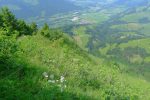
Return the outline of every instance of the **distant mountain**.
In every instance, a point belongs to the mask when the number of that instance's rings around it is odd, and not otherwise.
[[[10,8],[17,16],[17,17],[22,18],[26,18],[40,16],[49,16],[59,13],[67,12],[78,9],[80,8],[76,6],[71,2],[64,0],[43,0],[45,1],[41,0],[0,0],[0,8],[4,6],[6,6]]]
[[[106,4],[109,5],[107,4],[115,5],[119,5],[117,4],[121,5],[130,6],[131,7],[141,5],[143,5],[149,2],[147,1],[150,1],[150,0],[69,0],[67,1],[72,1],[73,2],[77,5],[83,6],[87,6],[95,4]]]
[[[48,16],[54,15],[54,14],[67,12],[81,9],[83,7],[95,6],[95,4],[97,4],[101,6],[107,5],[107,7],[109,3],[110,7],[113,5],[120,5],[131,6],[131,7],[135,6],[142,5],[146,4],[149,0],[116,0],[43,0],[45,1],[39,0],[0,0],[0,8],[6,6],[8,7],[15,13],[17,17],[22,18],[27,18],[41,16],[43,17]]]
[[[118,5],[124,5],[132,7],[144,5],[146,5],[150,0],[116,0],[114,3]]]

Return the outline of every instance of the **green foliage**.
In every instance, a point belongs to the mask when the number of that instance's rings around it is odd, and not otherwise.
[[[30,27],[22,20],[19,20],[18,22],[18,26],[17,31],[19,31],[19,35],[24,35],[22,34],[27,35],[31,35],[32,31]]]
[[[62,32],[55,29],[50,29],[46,23],[42,29],[38,31],[36,24],[34,23],[29,26],[24,21],[18,20],[14,24],[18,23],[16,24],[20,27],[14,28],[16,27],[10,26],[13,24],[6,24],[5,27],[1,26],[0,33],[0,99],[13,100],[13,99],[22,100],[34,100],[32,99],[41,100],[75,100],[97,100],[101,99],[108,100],[117,100],[115,99],[124,100],[132,100],[145,99],[149,100],[150,96],[150,87],[149,82],[129,76],[123,73],[121,73],[120,64],[106,61],[104,62],[100,59],[93,57],[97,60],[102,62],[97,62],[86,52],[76,45],[72,39],[62,33]],[[46,72],[49,78],[43,77],[43,72]],[[66,81],[62,83],[60,79],[64,77]],[[30,32],[36,34],[30,36],[28,35]],[[115,51],[109,51],[110,54]],[[23,34],[25,35],[18,37],[18,35],[22,35]],[[142,57],[146,56],[142,53]],[[124,51],[128,52],[127,50]]]
[[[48,25],[46,23],[41,30],[40,33],[44,36],[50,39],[51,40],[56,40],[62,37],[63,35],[64,34],[60,31],[56,29],[50,29]]]
[[[8,8],[2,8],[0,14],[2,18],[2,23],[1,27],[5,28],[4,29],[8,31],[8,33],[13,31],[13,30],[17,28],[17,20],[14,15],[10,12]]]
[[[6,36],[4,35],[0,35],[0,68],[2,72],[4,69],[10,69],[11,67],[11,62],[14,58],[14,55],[17,50],[17,46],[15,37]]]
[[[13,34],[15,34],[19,35],[19,36],[24,34],[25,35],[30,35],[34,32],[37,31],[37,26],[36,28],[35,24],[33,24],[30,26],[26,24],[23,20],[17,20],[15,17],[8,8],[2,8],[0,12],[0,18],[1,16],[0,21],[1,21],[0,24],[0,28],[4,30],[5,32],[6,30],[6,35],[10,35],[9,36]]]
[[[33,32],[33,34],[36,34],[38,30],[37,24],[34,22],[32,22],[30,26],[30,27]]]

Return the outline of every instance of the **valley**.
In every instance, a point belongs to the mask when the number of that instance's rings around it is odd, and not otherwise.
[[[67,100],[122,100],[150,100],[150,30],[150,0],[104,0],[54,0],[56,1],[46,0],[44,2],[40,0],[21,0],[23,1],[0,0],[0,8],[4,8],[0,12],[0,88],[0,99],[8,100],[12,100],[16,98],[23,100],[30,100],[34,99],[41,100]],[[43,72],[48,75],[48,79],[42,77]],[[61,83],[62,76],[67,81]],[[11,12],[6,8],[2,7],[7,6],[11,11]]]
[[[150,13],[149,7],[149,3],[140,6],[130,7],[124,6],[114,6],[102,9],[103,8],[92,7],[85,11],[81,11],[78,15],[71,15],[73,19],[74,16],[78,18],[79,19],[73,22],[75,23],[70,23],[67,28],[62,28],[65,32],[71,35],[76,41],[76,42],[80,47],[96,56],[100,57],[104,57],[107,59],[111,59],[111,61],[115,61],[117,63],[128,67],[124,69],[126,73],[130,73],[135,76],[141,77],[149,81],[149,76],[150,76],[149,72],[150,66],[149,68],[150,63],[148,59],[149,59],[149,50],[147,50],[149,47],[150,42],[149,41],[150,24],[149,19],[149,11]],[[79,24],[84,20],[90,23],[83,24]],[[66,20],[62,19],[64,20],[59,19],[61,23]],[[69,13],[68,19],[70,20],[71,18]],[[59,23],[54,23],[54,25],[59,25]],[[113,11],[115,12],[111,12],[111,10]]]

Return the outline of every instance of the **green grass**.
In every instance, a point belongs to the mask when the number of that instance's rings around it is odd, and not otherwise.
[[[100,48],[99,50],[102,55],[107,55],[107,52],[110,50],[115,48],[116,46],[116,44],[111,45],[109,44],[105,44],[107,45],[103,48]]]
[[[142,30],[140,30],[141,33],[149,36],[150,30],[150,23],[146,24],[142,24]]]
[[[142,27],[140,24],[136,23],[130,23],[126,24],[122,24],[116,25],[111,26],[112,29],[125,30],[131,31],[135,31],[141,29]]]
[[[149,46],[150,42],[150,38],[148,38],[144,39],[132,40],[127,43],[124,43],[119,46],[119,47],[123,49],[127,47],[139,47],[144,48],[149,54],[150,52],[150,47]]]
[[[34,100],[32,99],[41,100],[150,100],[150,82],[148,79],[150,76],[149,61],[149,57],[144,58],[141,54],[136,54],[136,46],[144,49],[149,55],[150,51],[149,45],[150,40],[149,38],[136,40],[131,40],[125,43],[115,44],[106,44],[105,48],[100,48],[100,52],[104,58],[95,57],[88,53],[84,50],[89,40],[90,36],[86,34],[87,28],[83,26],[77,27],[72,30],[78,41],[77,42],[68,36],[61,32],[50,29],[48,27],[46,24],[43,28],[36,31],[34,29],[34,34],[27,35],[22,33],[19,37],[16,33],[18,33],[25,28],[21,29],[24,25],[10,30],[11,23],[10,25],[8,21],[8,26],[3,26],[0,32],[0,93],[0,99],[5,100]],[[114,28],[122,29],[137,30],[142,27],[135,23],[129,23],[130,28],[127,24],[119,26],[119,25],[114,26]],[[128,53],[132,55],[129,60],[131,60],[130,63],[125,63],[127,62],[122,53],[126,54],[128,58]],[[64,76],[66,81],[62,83],[60,81],[60,76]],[[97,38],[97,40],[92,41],[94,46],[97,46],[99,42]],[[48,79],[42,76],[45,71],[49,75]],[[95,17],[89,15],[92,19],[99,18],[94,13]],[[147,68],[143,63],[143,57],[145,62],[148,62]],[[8,34],[5,30],[9,30],[12,34]],[[54,80],[59,80],[53,83],[48,82]],[[116,55],[119,55],[120,54],[119,58],[112,57]],[[17,36],[17,38],[13,38],[13,33]],[[111,53],[109,54],[109,50],[115,50]],[[129,46],[131,51],[126,50]],[[117,47],[122,51],[117,51]],[[130,32],[128,34],[136,34],[131,32]],[[133,64],[137,62],[137,66]],[[141,73],[145,73],[142,77]],[[1,20],[5,22],[7,20]],[[90,25],[89,27],[93,29]],[[121,34],[125,34],[127,33],[121,33]],[[114,51],[116,53],[113,55]]]
[[[103,99],[109,99],[107,98],[113,99],[117,98],[118,99],[128,99],[126,98],[135,99],[139,99],[145,97],[145,98],[149,98],[148,94],[146,97],[145,96],[147,92],[147,95],[150,91],[148,90],[149,86],[148,82],[131,77],[121,73],[117,69],[113,63],[103,63],[98,61],[99,58],[96,58],[91,56],[74,44],[72,39],[70,39],[66,36],[54,41],[50,41],[49,39],[42,36],[38,34],[33,36],[24,36],[20,37],[17,41],[21,49],[19,52],[20,56],[18,59],[18,63],[20,66],[24,66],[23,74],[21,69],[20,71],[10,75],[2,78],[0,81],[1,87],[0,85],[1,92],[2,90],[0,97],[6,99],[12,99],[16,98],[24,100],[29,99],[38,99],[38,100],[42,99],[46,100],[53,99],[70,99],[91,100],[91,98],[96,100]],[[63,75],[65,76],[67,88],[66,87],[62,93],[60,90],[59,83],[51,84],[45,79],[42,78],[42,72],[46,72],[50,75],[55,75],[54,79],[59,80],[60,76]],[[20,73],[22,75],[20,80],[19,76]],[[135,82],[141,82],[138,84]],[[143,84],[143,86],[140,85]]]
[[[109,19],[109,16],[106,14],[99,12],[92,12],[90,13],[84,13],[86,14],[80,17],[84,20],[85,20],[89,21],[93,23],[101,23]]]
[[[149,15],[150,16],[150,14],[148,12],[148,11],[143,12],[142,10],[142,12],[134,13],[128,15],[124,15],[126,16],[120,19],[127,22],[138,22],[139,19],[146,17],[149,19],[150,19]]]
[[[87,34],[86,31],[87,30],[85,26],[81,26],[77,28],[75,28],[72,30],[74,34],[74,37],[73,35],[75,42],[76,40],[76,42],[81,48],[86,50],[87,46],[86,48],[88,42],[89,42],[90,35]]]

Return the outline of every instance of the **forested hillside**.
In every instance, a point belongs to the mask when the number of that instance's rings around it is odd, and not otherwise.
[[[28,19],[32,19],[32,20],[36,18],[44,19],[47,18],[47,19],[51,16],[55,14],[68,12],[76,10],[80,8],[80,7],[75,6],[74,4],[65,0],[44,0],[44,3],[43,0],[0,0],[0,8],[6,6],[10,8],[15,14],[17,17],[22,18],[28,20]]]
[[[38,29],[36,23],[28,24],[25,21],[16,19],[16,17],[6,8],[0,9],[0,99],[5,100],[34,100],[32,99],[41,100],[101,100],[99,99],[106,100],[150,100],[150,83],[143,79],[135,77],[125,73],[124,72],[121,66],[125,66],[122,63],[122,65],[110,60],[110,61],[104,58],[98,58],[91,55],[86,51],[85,51],[78,46],[73,39],[58,29],[51,29],[46,23],[42,28]],[[123,47],[127,46],[125,44]]]

